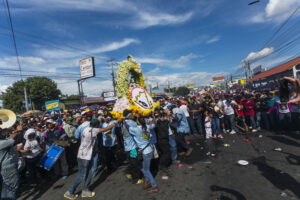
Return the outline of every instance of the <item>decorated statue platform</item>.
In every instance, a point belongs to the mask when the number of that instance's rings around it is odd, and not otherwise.
[[[142,73],[140,66],[130,54],[126,60],[122,61],[118,67],[116,74],[116,92],[117,100],[114,107],[113,111],[111,113],[114,118],[118,118],[123,117],[123,111],[126,109],[133,110],[141,116],[146,116],[150,114],[158,105],[153,100],[151,96],[147,91],[146,86],[144,82],[145,80]]]

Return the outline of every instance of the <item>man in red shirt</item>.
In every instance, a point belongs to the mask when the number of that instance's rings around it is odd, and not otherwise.
[[[252,95],[247,95],[242,98],[242,103],[244,107],[244,111],[246,122],[250,129],[252,128],[252,132],[257,132],[256,127],[255,119],[254,102],[252,99]]]

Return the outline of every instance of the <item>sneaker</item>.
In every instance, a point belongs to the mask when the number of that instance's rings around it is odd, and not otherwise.
[[[147,190],[148,195],[149,194],[156,193],[159,191],[158,188],[159,187],[153,187]]]
[[[95,196],[95,192],[94,192],[87,190],[86,191],[82,191],[81,197],[84,198],[91,198]]]
[[[223,133],[226,134],[226,130],[224,129],[223,128]]]
[[[62,179],[65,180],[69,177],[67,176],[63,176]]]
[[[258,127],[257,130],[260,131],[261,129],[261,127]]]
[[[189,156],[190,156],[191,152],[192,154],[193,148],[189,148],[191,149],[187,150],[186,154],[184,155]]]
[[[70,200],[74,200],[79,196],[76,194],[77,195],[71,194],[68,190],[64,195],[65,198]]]
[[[253,134],[254,133],[258,131],[256,129],[252,129]]]
[[[229,129],[225,131],[228,133],[231,131]]]
[[[232,134],[236,134],[236,131],[233,130],[229,133]]]
[[[143,187],[144,190],[146,190],[150,188],[151,186],[151,185],[150,181],[146,181]]]
[[[218,138],[223,139],[223,136],[222,135],[218,135]]]
[[[182,156],[186,154],[186,152],[180,152],[179,155]]]
[[[252,129],[252,126],[249,126],[249,129]]]
[[[218,137],[215,135],[213,135],[213,138],[216,139]]]

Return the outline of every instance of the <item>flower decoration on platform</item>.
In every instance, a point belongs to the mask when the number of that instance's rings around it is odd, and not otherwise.
[[[117,100],[114,107],[113,111],[110,113],[116,118],[123,117],[122,114],[125,109],[129,109],[134,110],[135,113],[141,116],[146,116],[150,114],[157,106],[157,104],[153,102],[151,95],[147,92],[146,87],[144,82],[145,80],[143,76],[142,71],[139,65],[131,55],[129,55],[126,60],[122,61],[118,67],[116,74],[116,92]]]

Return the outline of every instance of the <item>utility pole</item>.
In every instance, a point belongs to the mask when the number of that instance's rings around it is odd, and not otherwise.
[[[112,81],[113,87],[114,95],[116,95],[115,84],[114,70],[113,66],[114,64],[113,63],[114,59],[113,58],[109,60],[111,68]]]

